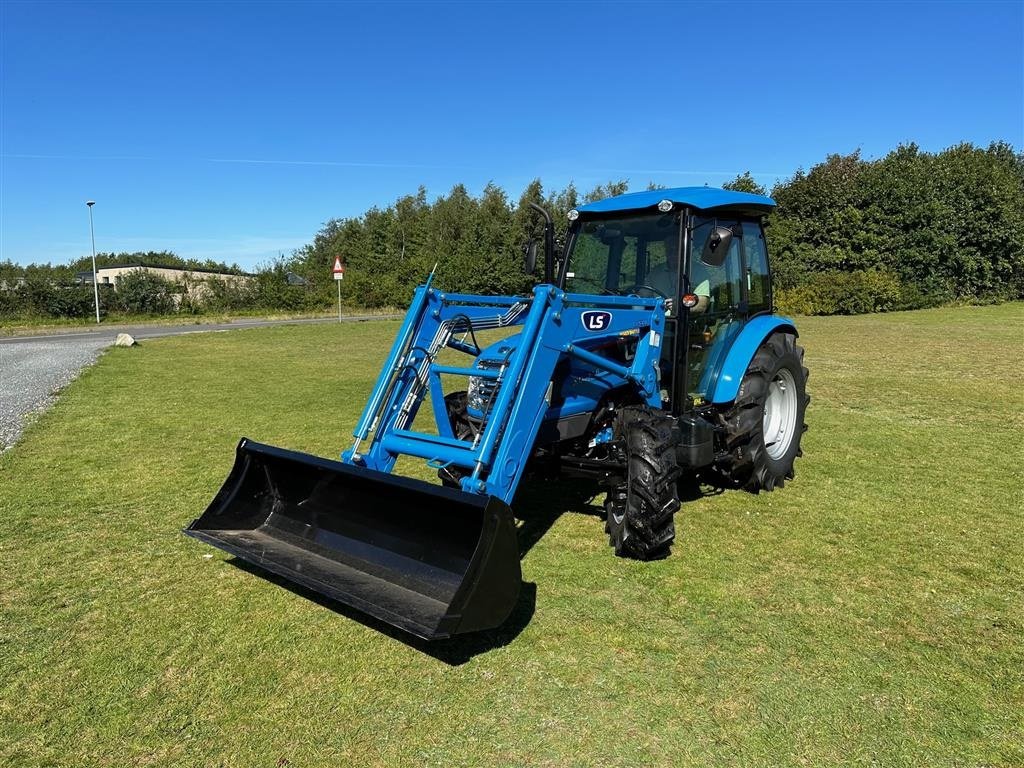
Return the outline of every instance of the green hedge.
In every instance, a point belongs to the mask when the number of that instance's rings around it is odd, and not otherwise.
[[[172,313],[176,308],[175,292],[177,287],[170,281],[145,270],[125,273],[118,278],[114,292],[114,305],[119,311],[127,314],[160,315]]]
[[[95,311],[94,295],[91,285],[82,285],[57,283],[42,275],[34,274],[12,289],[0,290],[0,314],[12,317],[66,317],[71,318],[92,316]],[[101,295],[101,308],[104,301]]]
[[[886,270],[871,269],[848,272],[833,270],[809,276],[804,283],[794,287],[777,289],[775,297],[776,310],[782,314],[813,315],[857,314],[922,308],[938,303],[923,294],[918,286],[902,281],[896,274]]]
[[[1024,156],[1002,141],[983,148],[964,143],[933,154],[910,144],[872,161],[858,154],[836,155],[775,185],[770,192],[779,205],[768,219],[768,238],[778,310],[795,314],[850,314],[915,308],[949,302],[989,302],[1024,298]],[[522,246],[529,238],[540,240],[542,225],[528,203],[542,203],[563,226],[568,211],[581,203],[627,192],[627,181],[608,183],[583,196],[571,185],[560,191],[546,192],[537,179],[514,202],[497,185],[489,184],[475,197],[461,184],[431,202],[423,188],[385,208],[372,208],[360,217],[329,220],[307,246],[261,267],[253,280],[237,283],[209,280],[208,290],[186,294],[177,302],[178,312],[265,310],[312,311],[333,307],[336,294],[329,268],[338,255],[348,264],[342,288],[345,304],[357,307],[403,306],[435,266],[435,285],[445,290],[489,294],[524,294],[540,276],[522,273]],[[82,317],[91,313],[91,289],[69,284],[74,275],[70,267],[20,267],[0,261],[0,283],[28,278],[17,290],[0,290],[0,313]],[[124,276],[114,298],[123,312],[151,314],[174,311],[174,293],[182,290],[156,278]],[[197,265],[165,252],[119,255],[122,260],[156,264]],[[748,171],[725,186],[746,191],[765,192]],[[305,286],[288,285],[288,271],[306,278]]]
[[[1006,143],[995,143],[984,149],[964,143],[935,154],[920,151],[915,145],[902,146],[879,160],[863,160],[858,153],[830,156],[826,161],[776,186],[771,192],[779,205],[770,218],[769,237],[777,295],[792,307],[800,306],[822,314],[874,311],[955,301],[989,302],[1024,298],[1024,157]]]

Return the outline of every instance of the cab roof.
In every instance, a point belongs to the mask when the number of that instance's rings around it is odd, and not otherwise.
[[[739,209],[751,213],[768,214],[775,206],[775,201],[769,197],[755,194],[701,186],[651,190],[624,194],[579,206],[577,210],[582,214],[595,213],[606,213],[622,211],[637,211],[656,207],[660,201],[667,199],[675,203],[703,210],[727,208]]]

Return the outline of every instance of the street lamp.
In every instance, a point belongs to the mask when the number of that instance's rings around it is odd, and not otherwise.
[[[100,317],[98,293],[98,281],[96,269],[96,259],[95,242],[92,211],[92,207],[95,205],[95,201],[90,200],[85,202],[89,210],[90,230],[92,246],[92,265],[96,322],[100,324]]]

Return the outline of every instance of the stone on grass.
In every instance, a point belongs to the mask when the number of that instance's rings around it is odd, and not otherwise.
[[[136,345],[137,343],[131,335],[126,333],[119,333],[115,340],[114,345],[118,347],[130,347]]]

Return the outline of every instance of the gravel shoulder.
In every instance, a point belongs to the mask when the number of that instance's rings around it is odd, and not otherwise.
[[[27,341],[17,344],[0,345],[0,453],[10,448],[18,438],[31,415],[43,411],[53,403],[57,393],[77,376],[84,367],[94,362],[102,350],[113,341],[108,335],[100,338]]]
[[[175,326],[146,325],[132,326],[101,326],[97,328],[75,328],[32,335],[0,337],[0,454],[10,448],[19,437],[31,417],[52,405],[58,392],[77,377],[83,368],[95,362],[102,350],[112,345],[118,332],[127,332],[138,340],[194,333],[219,332],[276,325],[299,325],[338,322],[337,318],[305,318],[277,320],[248,319],[214,324]],[[401,316],[352,315],[344,317],[344,322],[390,319]]]

